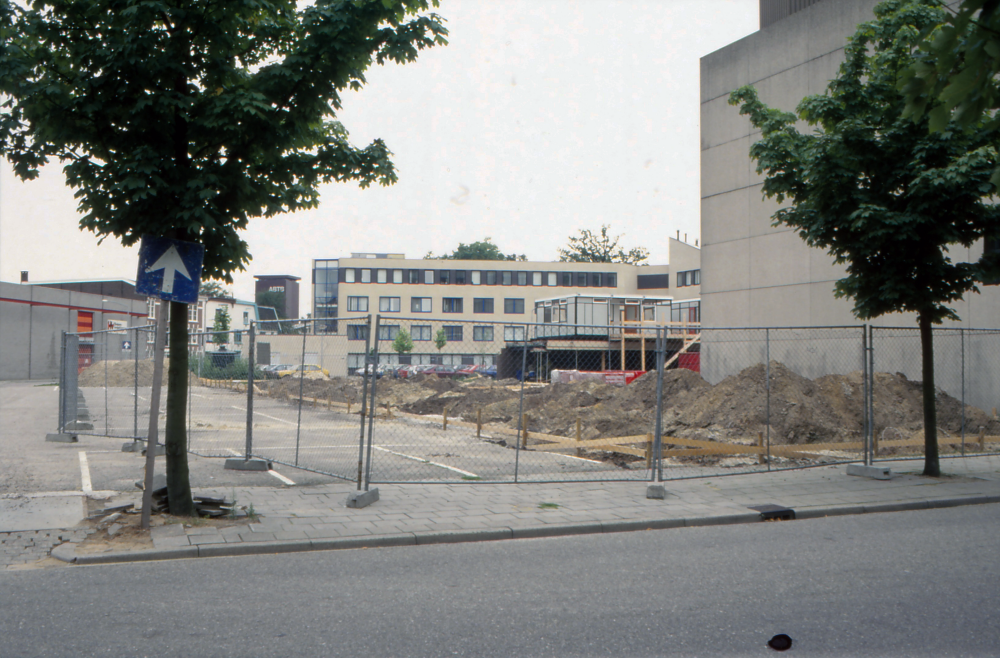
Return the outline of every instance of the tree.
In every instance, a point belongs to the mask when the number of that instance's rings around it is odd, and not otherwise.
[[[229,340],[228,330],[230,329],[231,319],[227,308],[223,307],[216,308],[212,332],[213,332],[212,341],[216,346],[228,344]]]
[[[223,288],[219,282],[215,281],[202,281],[199,288],[199,294],[212,298],[228,297],[231,298],[232,294],[230,290]]]
[[[648,250],[643,247],[637,247],[627,250],[617,245],[622,235],[612,237],[608,235],[609,225],[602,225],[598,235],[587,229],[581,229],[578,236],[570,236],[568,245],[563,249],[559,249],[560,261],[569,262],[616,263],[641,264],[648,259]]]
[[[824,95],[806,96],[793,114],[766,107],[751,86],[735,90],[729,98],[763,135],[749,150],[759,173],[765,174],[763,196],[792,203],[774,213],[773,224],[793,227],[809,246],[825,249],[837,263],[846,265],[846,276],[835,284],[835,295],[854,300],[853,314],[864,321],[894,312],[916,312],[922,347],[923,395],[926,475],[939,475],[933,358],[933,325],[957,316],[949,304],[975,288],[976,264],[952,262],[948,247],[969,245],[1000,217],[999,211],[982,200],[993,189],[988,179],[996,160],[987,132],[976,126],[930,134],[925,120],[916,123],[904,117],[905,100],[897,90],[898,75],[912,63],[911,52],[922,31],[942,21],[944,13],[933,0],[890,0],[875,7],[875,20],[860,25],[845,48],[845,61]],[[809,135],[798,132],[795,121],[803,120],[816,130]]]
[[[413,341],[409,333],[405,329],[401,328],[398,332],[392,344],[392,350],[399,354],[407,354],[413,351],[414,345]]]
[[[436,256],[430,251],[424,259],[478,260],[507,261],[526,261],[527,257],[523,254],[503,254],[497,245],[493,243],[491,237],[487,237],[483,240],[468,244],[462,243],[449,255]]]
[[[0,93],[5,109],[0,115],[0,148],[23,180],[36,178],[39,167],[53,157],[63,162],[67,183],[76,190],[83,228],[132,246],[145,234],[199,242],[205,246],[203,276],[232,283],[232,274],[251,260],[248,245],[239,235],[251,219],[318,206],[320,184],[337,181],[390,185],[398,179],[387,146],[379,139],[363,149],[351,145],[346,128],[336,119],[343,91],[363,88],[366,70],[374,63],[414,61],[421,49],[446,43],[442,18],[424,13],[435,0],[319,0],[301,8],[291,0],[235,0],[224,3],[153,0],[143,2],[38,0],[26,8],[14,0],[0,0]],[[186,454],[187,316],[185,304],[171,303],[166,442],[168,493],[173,513],[193,515]]]
[[[443,349],[447,343],[447,337],[444,329],[442,328],[436,332],[434,339],[434,343],[439,351]]]

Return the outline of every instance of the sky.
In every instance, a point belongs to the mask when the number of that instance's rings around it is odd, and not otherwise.
[[[625,247],[646,246],[653,264],[667,263],[668,238],[680,232],[691,243],[700,238],[699,58],[757,30],[759,0],[442,0],[437,12],[447,20],[450,45],[422,52],[415,63],[371,68],[365,89],[346,94],[339,117],[358,147],[381,137],[393,152],[400,182],[388,188],[333,184],[322,187],[320,208],[251,221],[244,235],[254,259],[229,288],[238,298],[253,299],[253,275],[291,274],[302,278],[302,312],[309,310],[311,259],[348,256],[353,252],[403,253],[412,258],[451,252],[456,246],[490,237],[505,253],[525,254],[530,260],[555,261],[571,235],[607,224]],[[111,237],[99,245],[96,235],[80,230],[73,190],[65,186],[60,163],[49,163],[36,181],[20,182],[5,161],[0,167],[0,280],[15,283],[26,269],[31,281],[75,279],[136,279],[137,248],[124,248]]]

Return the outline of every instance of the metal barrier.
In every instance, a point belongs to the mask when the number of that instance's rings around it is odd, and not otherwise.
[[[248,331],[209,332],[190,336],[187,436],[191,453],[212,457],[258,457],[356,482],[529,482],[681,479],[923,455],[919,337],[916,330],[864,326],[796,328],[708,328],[691,325],[626,322],[602,326],[455,320],[381,315],[354,318],[252,323]],[[140,438],[147,434],[153,327],[65,335],[60,393],[60,427],[73,432]],[[938,329],[934,331],[939,440],[942,456],[1000,451],[1000,421],[996,413],[999,330]]]

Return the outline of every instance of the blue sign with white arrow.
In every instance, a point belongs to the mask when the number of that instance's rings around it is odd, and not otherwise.
[[[191,304],[197,302],[205,247],[200,244],[146,235],[142,238],[139,254],[139,262],[136,286],[137,293],[165,300]]]

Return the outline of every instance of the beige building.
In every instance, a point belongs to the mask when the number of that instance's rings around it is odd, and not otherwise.
[[[383,363],[495,364],[506,343],[553,334],[534,325],[553,325],[560,335],[575,331],[567,327],[605,327],[621,320],[662,324],[670,321],[696,323],[700,320],[700,248],[671,238],[668,265],[637,266],[624,264],[515,261],[463,261],[436,259],[408,259],[402,254],[353,254],[347,258],[313,260],[313,315],[317,334],[347,335],[346,367],[349,372],[360,366],[364,358],[365,320],[369,315],[380,317],[379,341],[392,341],[400,329],[408,331],[415,344],[411,354],[386,353],[387,344],[380,342]],[[443,330],[448,346],[437,350],[435,339]]]

